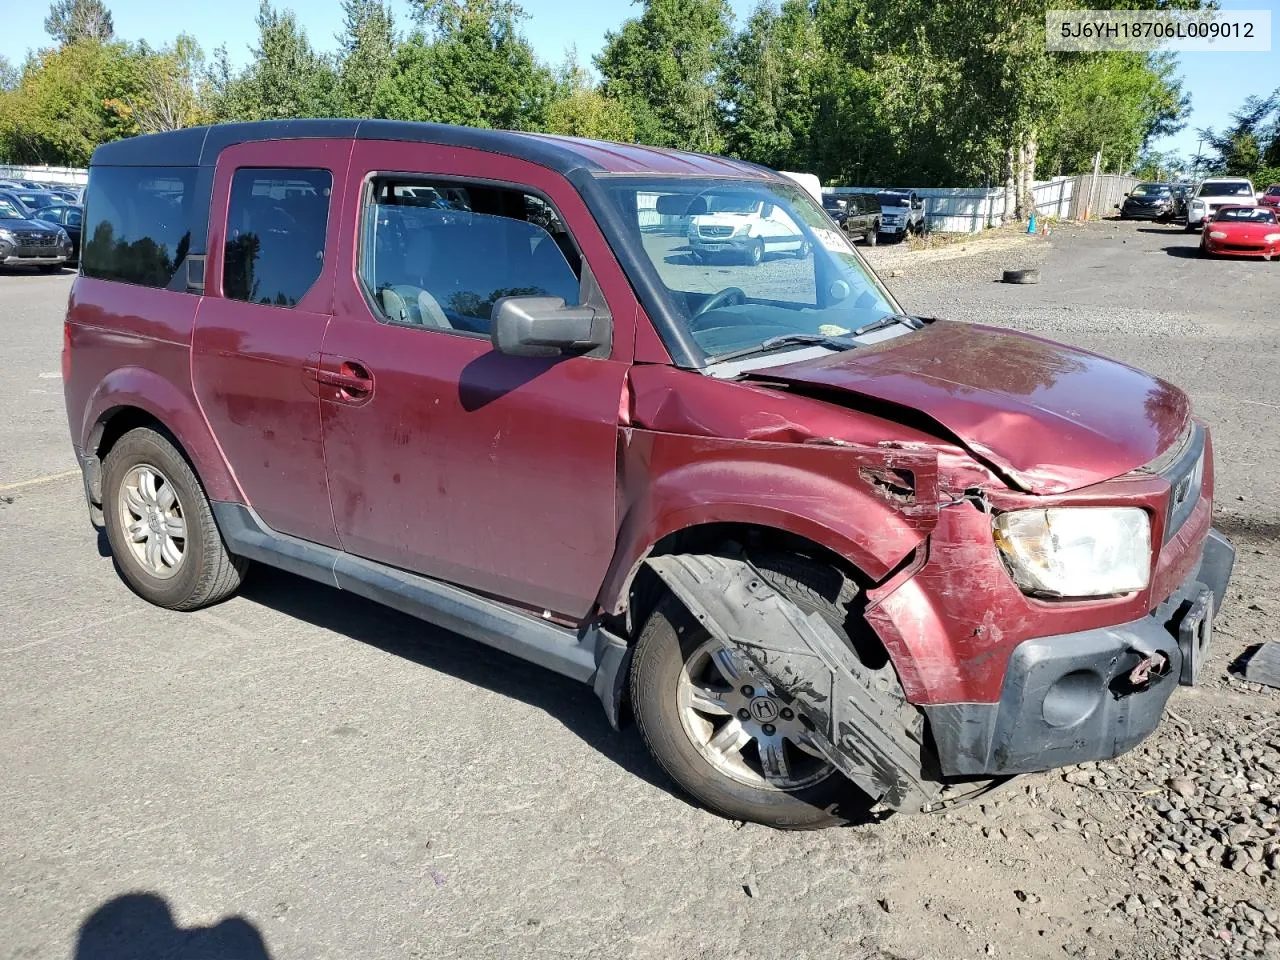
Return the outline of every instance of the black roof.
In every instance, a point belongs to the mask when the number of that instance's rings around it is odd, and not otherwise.
[[[529,160],[567,175],[576,170],[597,170],[604,169],[556,140],[513,132],[431,123],[369,119],[294,119],[210,125],[136,137],[103,144],[92,153],[91,166],[213,166],[224,148],[246,142],[283,139],[359,139],[421,142],[473,148]]]

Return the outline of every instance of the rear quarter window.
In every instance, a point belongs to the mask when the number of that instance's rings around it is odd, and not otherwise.
[[[93,167],[90,171],[84,216],[89,226],[82,254],[82,271],[87,276],[156,288],[167,288],[186,258],[191,239],[191,207],[196,168],[126,167]]]

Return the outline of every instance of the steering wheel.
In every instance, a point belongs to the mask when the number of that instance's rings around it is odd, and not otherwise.
[[[719,291],[711,296],[696,310],[691,319],[695,319],[712,310],[724,306],[745,304],[747,299],[745,292],[741,288],[730,286]]]

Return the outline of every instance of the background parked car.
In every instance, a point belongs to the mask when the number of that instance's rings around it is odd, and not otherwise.
[[[1222,207],[1239,205],[1252,206],[1257,203],[1253,184],[1248,179],[1236,177],[1206,179],[1200,183],[1188,205],[1186,229],[1189,231],[1199,229]]]
[[[33,218],[32,214],[18,202],[0,194],[0,266],[34,266],[49,272],[60,270],[71,252],[71,240],[62,228]]]
[[[1167,220],[1173,215],[1174,205],[1174,194],[1172,185],[1167,183],[1146,182],[1137,184],[1125,197],[1122,203],[1117,205],[1121,219]]]
[[[1280,227],[1275,210],[1269,207],[1249,205],[1223,206],[1206,226],[1202,235],[1200,250],[1202,256],[1225,256],[1262,257],[1268,260],[1280,254]]]
[[[881,220],[882,212],[880,201],[874,194],[862,193],[840,197],[846,202],[845,220],[842,225],[847,235],[853,238],[862,238],[869,245],[876,245],[882,226]]]
[[[69,263],[79,263],[80,254],[83,216],[83,208],[80,204],[62,203],[45,207],[36,214],[41,222],[61,227],[67,234],[71,241],[71,252],[68,259]]]
[[[925,222],[923,202],[914,191],[884,190],[877,194],[882,211],[880,231],[884,234],[902,239],[910,234],[923,232]]]
[[[1274,184],[1269,186],[1259,199],[1259,204],[1265,206],[1275,209],[1280,209],[1280,184]]]
[[[16,199],[28,212],[37,213],[43,208],[64,202],[60,198],[45,190],[25,188],[4,189],[3,194],[11,199]]]
[[[835,223],[843,229],[848,213],[848,205],[845,199],[832,195],[824,195],[822,200],[823,208]]]

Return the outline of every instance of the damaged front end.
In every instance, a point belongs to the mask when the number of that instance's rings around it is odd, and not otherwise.
[[[994,782],[944,783],[937,776],[937,765],[927,742],[923,715],[906,700],[889,664],[875,671],[862,663],[850,646],[820,615],[806,614],[775,590],[745,556],[687,555],[651,557],[648,564],[694,618],[739,659],[744,673],[761,678],[777,698],[796,712],[824,757],[877,803],[875,809],[885,812],[932,812],[987,791]]]

